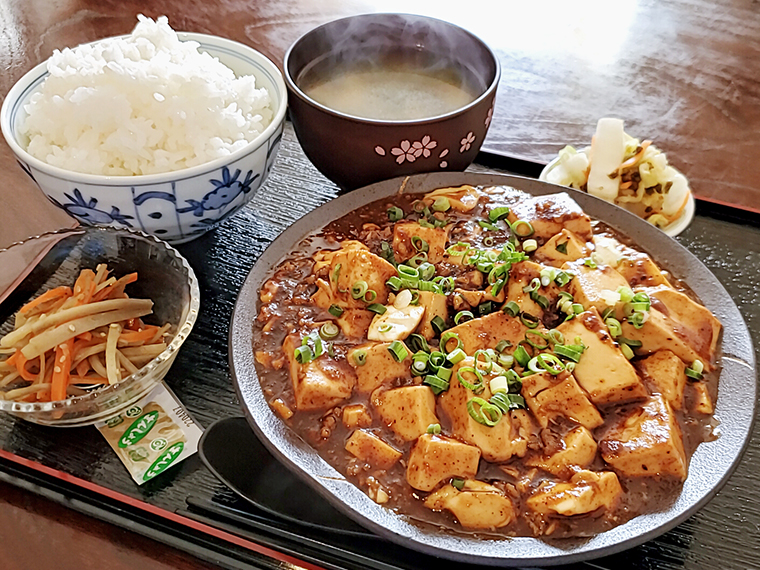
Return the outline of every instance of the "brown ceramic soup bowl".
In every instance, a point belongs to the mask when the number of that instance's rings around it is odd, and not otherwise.
[[[318,27],[304,35],[291,46],[284,59],[285,81],[290,94],[289,105],[290,116],[299,141],[309,159],[327,177],[344,189],[350,190],[393,177],[436,171],[462,171],[473,161],[485,137],[492,118],[496,91],[500,75],[499,62],[487,45],[466,30],[446,22],[427,17],[403,14],[367,14],[337,20]],[[400,69],[423,70],[423,74],[445,83],[446,89],[436,89],[436,95],[454,85],[468,94],[464,103],[446,112],[426,111],[431,115],[418,118],[369,118],[353,111],[338,110],[316,100],[311,89],[347,69],[366,73]],[[405,92],[403,83],[392,95]],[[398,84],[385,83],[392,91]]]

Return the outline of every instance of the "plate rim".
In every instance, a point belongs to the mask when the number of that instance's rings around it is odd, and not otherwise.
[[[334,506],[363,526],[400,545],[429,554],[457,561],[501,566],[566,564],[609,555],[641,544],[672,529],[703,507],[725,484],[738,465],[749,442],[756,409],[756,367],[751,337],[741,314],[723,285],[691,252],[643,220],[615,205],[573,189],[525,177],[498,174],[449,172],[400,177],[364,187],[325,203],[292,224],[275,239],[260,256],[246,278],[234,305],[229,334],[229,363],[235,389],[249,423],[256,434],[269,451]],[[681,276],[689,274],[688,285],[723,322],[723,343],[724,351],[715,415],[722,419],[721,438],[701,444],[692,457],[690,468],[700,467],[700,473],[690,475],[674,505],[662,512],[639,516],[570,548],[563,549],[535,538],[470,538],[452,533],[445,534],[408,522],[405,517],[375,503],[322,459],[311,446],[290,430],[281,430],[284,423],[267,405],[255,372],[252,345],[253,331],[250,325],[257,314],[259,288],[279,261],[301,240],[335,219],[365,204],[394,195],[402,185],[409,192],[421,192],[466,183],[480,185],[507,184],[533,195],[566,192],[593,217],[622,232],[647,252],[664,245],[664,253],[654,258],[676,256],[662,265]]]

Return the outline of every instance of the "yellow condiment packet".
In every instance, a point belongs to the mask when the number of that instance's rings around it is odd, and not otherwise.
[[[160,384],[149,394],[120,414],[95,425],[119,457],[137,484],[143,484],[196,452],[203,429],[191,417],[177,398],[164,384]]]

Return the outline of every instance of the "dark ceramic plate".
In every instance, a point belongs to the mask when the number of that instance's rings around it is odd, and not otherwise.
[[[677,277],[684,278],[691,288],[723,324],[723,355],[716,414],[720,422],[720,438],[699,446],[691,461],[689,476],[678,499],[667,510],[639,517],[587,540],[557,545],[530,538],[498,539],[475,539],[464,535],[418,526],[405,517],[376,504],[333,468],[271,411],[262,392],[255,370],[252,349],[252,323],[257,315],[259,289],[277,263],[291,251],[302,238],[359,207],[397,192],[403,179],[386,181],[357,190],[325,204],[295,223],[275,240],[259,259],[245,281],[235,307],[230,330],[230,362],[238,393],[251,426],[270,452],[337,508],[363,526],[394,542],[435,556],[473,563],[507,566],[550,565],[575,562],[611,554],[638,545],[663,533],[679,524],[707,503],[725,483],[737,464],[748,441],[754,415],[756,372],[751,339],[740,313],[724,288],[700,261],[675,241],[646,222],[619,208],[587,194],[534,180],[509,176],[461,173],[439,173],[415,176],[408,179],[404,192],[419,193],[446,186],[471,185],[510,185],[534,195],[568,192],[588,214],[607,223],[629,237]]]

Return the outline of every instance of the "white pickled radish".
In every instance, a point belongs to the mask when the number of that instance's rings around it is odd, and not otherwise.
[[[596,133],[592,142],[591,153],[591,166],[587,186],[588,193],[611,202],[618,196],[620,177],[610,178],[610,174],[614,172],[623,162],[625,150],[624,124],[621,119],[603,118],[598,121]]]
[[[669,190],[664,196],[662,212],[665,216],[674,216],[681,209],[688,197],[690,190],[686,178],[680,173],[676,173],[672,179],[672,185]]]

